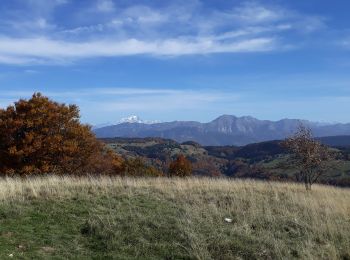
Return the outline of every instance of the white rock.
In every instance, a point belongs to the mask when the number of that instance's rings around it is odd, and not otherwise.
[[[225,218],[225,222],[232,223],[233,220],[230,218]]]

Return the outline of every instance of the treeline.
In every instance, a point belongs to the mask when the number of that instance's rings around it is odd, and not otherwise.
[[[22,176],[55,174],[74,175],[85,175],[89,174],[131,176],[188,176],[192,174],[192,167],[190,162],[181,154],[173,161],[169,163],[168,172],[162,172],[139,158],[133,159],[123,158],[110,149],[103,143],[96,139],[89,126],[80,123],[80,117],[79,108],[75,105],[67,105],[52,101],[39,93],[35,93],[29,100],[22,99],[4,109],[0,109],[0,174],[4,176]]]

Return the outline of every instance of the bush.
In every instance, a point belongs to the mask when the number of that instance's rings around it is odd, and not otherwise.
[[[174,177],[182,177],[191,176],[192,174],[192,167],[191,163],[184,155],[180,154],[175,161],[172,161],[169,166],[169,176]]]

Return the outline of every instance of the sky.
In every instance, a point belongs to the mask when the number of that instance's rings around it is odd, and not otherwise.
[[[115,123],[123,117],[137,115],[146,120],[172,121],[177,120],[191,120],[208,122],[223,114],[242,116],[249,115],[261,119],[278,120],[284,118],[296,118],[324,122],[350,122],[350,1],[346,0],[275,0],[247,1],[225,0],[150,0],[146,1],[120,0],[0,0],[0,107],[4,108],[21,98],[29,98],[35,92],[39,92],[57,101],[69,104],[77,104],[80,108],[82,122],[92,124]]]

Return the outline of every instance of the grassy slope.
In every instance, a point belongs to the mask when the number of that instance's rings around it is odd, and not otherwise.
[[[248,181],[204,179],[179,180],[175,179],[77,179],[52,177],[25,181],[9,179],[0,181],[0,260],[11,254],[16,258],[66,258],[85,259],[94,258],[133,259],[224,259],[241,258],[245,259],[268,258],[350,259],[350,190],[316,185],[311,192],[305,192],[303,186],[295,184],[267,183]],[[232,223],[224,222],[225,216],[233,219]]]

